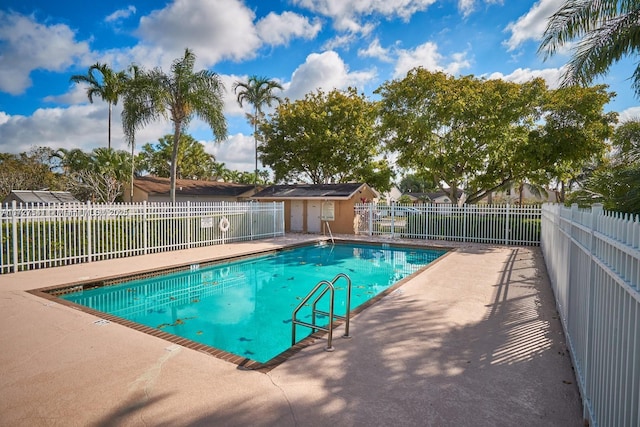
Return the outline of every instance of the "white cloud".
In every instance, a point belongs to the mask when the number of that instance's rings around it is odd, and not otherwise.
[[[244,109],[240,107],[237,101],[237,97],[233,90],[233,86],[235,82],[240,81],[247,81],[247,76],[227,75],[220,75],[220,78],[225,87],[224,102],[224,113],[230,115],[244,115],[245,111]]]
[[[467,17],[476,10],[476,6],[477,0],[458,0],[458,10],[462,13],[463,17]],[[484,3],[488,5],[495,4],[502,4],[504,0],[484,0]]]
[[[106,22],[114,22],[119,21],[123,19],[125,19],[136,13],[136,7],[132,5],[131,5],[127,7],[128,8],[118,10],[107,16],[105,19]]]
[[[293,72],[291,82],[285,89],[284,95],[293,100],[302,98],[308,93],[321,89],[324,91],[330,91],[334,89],[345,89],[350,86],[361,88],[365,84],[370,81],[375,77],[375,73],[371,71],[349,72],[347,66],[339,55],[333,51],[328,51],[320,54],[314,53],[309,55],[306,59],[305,63],[301,65]]]
[[[563,68],[551,68],[539,70],[535,70],[518,68],[511,73],[507,75],[497,72],[491,74],[486,77],[489,79],[501,79],[507,81],[518,83],[523,83],[531,80],[535,78],[543,78],[550,89],[557,89],[560,85],[563,72]]]
[[[465,18],[469,15],[474,11],[475,7],[475,0],[459,0],[458,3],[458,8]]]
[[[89,153],[95,148],[107,146],[108,113],[107,104],[98,100],[93,104],[72,106],[67,108],[46,108],[38,109],[30,116],[9,116],[4,113],[4,119],[0,121],[0,152],[18,153],[27,151],[34,146],[46,146],[56,149],[62,148],[69,149],[78,148]],[[147,142],[155,142],[162,136],[171,132],[171,125],[165,121],[157,121],[140,130],[136,135],[136,148]],[[112,126],[112,148],[119,150],[129,150],[128,146],[124,139],[120,117],[120,108],[114,108]]]
[[[260,37],[266,44],[275,45],[287,45],[292,38],[297,37],[308,39],[314,39],[322,27],[319,20],[315,20],[311,23],[308,18],[292,12],[286,12],[279,14],[272,12],[256,23],[256,29]]]
[[[55,95],[47,96],[43,99],[44,101],[60,105],[61,104],[69,105],[78,104],[88,104],[89,100],[87,94],[87,86],[84,84],[72,84],[68,92],[64,94],[60,95]],[[94,101],[100,98],[98,97],[94,97]]]
[[[389,49],[381,46],[378,38],[375,38],[369,45],[366,49],[358,49],[358,56],[362,57],[366,57],[375,58],[381,61],[386,62],[392,62],[392,59],[389,54]]]
[[[323,50],[335,50],[341,48],[347,48],[356,38],[356,34],[352,33],[345,33],[338,36],[333,37],[330,39],[326,40],[322,47]]]
[[[537,41],[541,40],[546,29],[548,18],[561,7],[565,0],[540,0],[524,15],[519,18],[516,22],[510,22],[504,30],[511,33],[510,38],[504,42],[510,52],[515,50],[521,45],[529,40]]]
[[[359,22],[361,17],[365,16],[378,15],[388,18],[399,17],[405,21],[409,20],[414,13],[426,10],[430,5],[436,2],[436,0],[360,0],[356,1],[334,0],[293,0],[293,3],[298,6],[331,18],[334,22],[334,28],[340,31],[360,32],[363,28]]]
[[[640,106],[636,107],[634,107],[628,108],[619,113],[619,123],[623,123],[627,121],[635,120],[636,121],[640,120]]]
[[[200,141],[204,143],[206,152],[215,156],[217,162],[223,162],[226,168],[230,170],[248,171],[253,173],[255,165],[255,149],[253,137],[239,133],[230,136],[226,141],[220,143],[216,143],[212,141]],[[264,169],[259,163],[259,168]]]
[[[428,70],[437,71],[443,71],[453,75],[458,74],[463,69],[468,68],[470,64],[466,57],[466,53],[456,53],[451,56],[451,61],[445,65],[446,58],[438,52],[438,45],[432,42],[427,42],[410,50],[398,50],[397,54],[398,58],[395,67],[393,75],[394,78],[402,77],[410,70],[417,67],[422,67]]]
[[[147,16],[141,18],[137,33],[142,39],[142,44],[155,46],[156,54],[160,55],[160,64],[166,64],[168,58],[174,59],[182,55],[186,47],[191,48],[197,55],[199,62],[208,67],[223,59],[228,59],[238,61],[254,57],[261,43],[253,23],[254,13],[239,0],[177,0],[165,8],[154,11]]]
[[[62,24],[46,25],[37,23],[32,16],[28,16],[0,11],[0,67],[0,90],[15,95],[23,93],[32,84],[30,73],[37,69],[52,71],[63,71],[73,64],[76,59],[88,53],[89,48],[86,42],[76,42],[75,33],[67,26]]]

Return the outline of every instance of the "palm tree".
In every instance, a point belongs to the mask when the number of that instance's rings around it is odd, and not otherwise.
[[[168,117],[173,125],[173,144],[171,160],[170,189],[171,201],[175,203],[175,188],[177,172],[178,150],[182,134],[194,115],[209,124],[217,141],[227,138],[227,129],[226,120],[223,114],[223,102],[222,98],[224,87],[218,75],[210,70],[193,71],[196,56],[190,49],[185,49],[184,57],[175,60],[171,67],[171,74],[167,75],[159,68],[148,71],[138,70],[136,75],[130,82],[125,98],[122,119],[125,136],[132,142],[136,130],[161,117]]]
[[[544,53],[545,59],[556,53],[566,44],[578,40],[563,77],[563,85],[588,84],[597,77],[605,75],[611,66],[625,56],[637,56],[640,46],[640,1],[596,0],[567,0],[561,8],[550,17],[539,51]],[[633,88],[640,96],[640,65],[636,65],[633,75]]]
[[[115,72],[106,64],[97,63],[90,66],[86,75],[75,75],[71,76],[70,81],[77,84],[82,83],[87,84],[87,95],[90,102],[93,103],[93,97],[97,95],[103,100],[108,103],[108,148],[111,149],[111,133],[112,111],[113,105],[117,105],[119,98],[123,93],[126,87],[128,78],[127,74],[123,71]],[[100,74],[100,79],[94,74],[97,70]]]
[[[254,115],[246,115],[254,127],[255,161],[255,169],[254,186],[257,186],[258,180],[258,155],[257,151],[258,145],[258,139],[257,130],[258,122],[262,115],[262,109],[264,105],[271,107],[273,102],[281,103],[281,98],[273,94],[274,89],[284,89],[278,82],[264,77],[259,77],[254,75],[249,77],[247,82],[236,82],[233,86],[234,93],[236,93],[238,102],[241,108],[244,102],[250,103],[254,108]]]
[[[73,149],[69,150],[61,148],[56,151],[55,156],[60,159],[60,164],[63,169],[64,173],[69,174],[83,170],[89,169],[91,164],[91,155],[84,152],[80,149]]]

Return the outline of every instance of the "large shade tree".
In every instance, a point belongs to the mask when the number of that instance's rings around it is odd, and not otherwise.
[[[108,103],[108,148],[111,149],[111,137],[112,107],[116,105],[126,89],[128,81],[128,76],[124,71],[116,72],[110,68],[107,64],[97,63],[90,66],[86,75],[74,75],[69,79],[76,84],[85,84],[88,98],[92,104],[95,95]]]
[[[380,105],[381,131],[389,149],[397,153],[398,166],[416,171],[424,178],[438,184],[454,203],[472,203],[483,198],[492,192],[526,176],[526,158],[522,148],[527,144],[529,131],[539,116],[539,106],[546,87],[542,80],[538,79],[522,84],[511,83],[500,80],[486,80],[468,76],[457,78],[441,72],[430,72],[420,67],[410,71],[405,78],[391,81],[384,84],[376,91],[381,97]],[[464,198],[460,199],[458,189],[464,189]]]
[[[380,147],[375,130],[377,114],[376,105],[368,100],[351,87],[345,91],[334,90],[328,93],[321,91],[307,94],[304,99],[295,101],[286,100],[280,104],[270,118],[261,122],[260,131],[265,137],[264,143],[260,148],[261,160],[274,171],[276,182],[291,181],[303,181],[319,184],[334,182],[364,181],[382,191],[389,189],[392,172],[387,162],[379,157]]]
[[[197,117],[209,125],[217,142],[227,138],[227,125],[223,110],[223,98],[224,86],[217,74],[209,70],[194,71],[196,56],[191,50],[185,49],[184,56],[175,60],[172,64],[170,75],[158,68],[148,70],[138,69],[130,83],[125,97],[122,118],[125,135],[132,144],[136,130],[162,117],[167,118],[172,122],[173,130],[170,182],[170,200],[175,203],[175,190],[179,147],[181,136],[193,118]]]
[[[604,111],[604,107],[615,95],[607,90],[607,86],[599,85],[591,87],[572,86],[548,91],[543,98],[541,123],[529,135],[529,145],[525,150],[523,160],[531,171],[530,176],[536,176],[544,182],[555,181],[560,187],[560,201],[565,202],[565,190],[580,175],[590,162],[599,162],[607,150],[606,140],[612,135],[614,125],[617,121],[617,113]]]
[[[254,129],[253,133],[255,149],[255,170],[254,185],[257,185],[258,179],[258,123],[263,117],[263,109],[265,105],[270,107],[275,103],[279,103],[283,100],[274,93],[275,89],[282,90],[283,88],[277,81],[266,78],[253,75],[245,82],[237,81],[233,86],[234,93],[237,95],[237,101],[242,108],[245,103],[251,104],[254,110],[253,115],[249,114],[247,116]]]
[[[625,57],[630,57],[637,63],[632,76],[633,86],[637,94],[640,94],[640,66],[637,61],[640,45],[640,1],[634,0],[567,0],[549,19],[539,50],[547,58],[561,51],[568,45],[572,46],[572,56],[566,68],[563,83],[566,87],[576,84],[590,84],[594,79],[607,73],[612,65]]]

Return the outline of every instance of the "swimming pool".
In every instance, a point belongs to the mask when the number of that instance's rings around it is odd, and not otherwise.
[[[194,264],[183,270],[159,276],[143,278],[91,289],[83,288],[57,296],[67,301],[202,344],[261,363],[266,363],[291,347],[292,325],[292,312],[309,291],[321,280],[330,280],[340,273],[348,274],[352,282],[351,310],[361,306],[401,280],[409,276],[444,254],[445,250],[349,243],[328,244],[324,243],[292,248],[254,257],[207,265]],[[344,315],[346,311],[344,282],[337,281],[334,310],[337,315]],[[311,334],[311,329],[297,324],[296,336],[301,339]],[[311,318],[311,308],[303,307],[297,317],[303,319]],[[326,310],[329,298],[323,298],[319,307]]]

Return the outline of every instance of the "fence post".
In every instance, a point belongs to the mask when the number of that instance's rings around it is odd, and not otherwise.
[[[390,230],[392,240],[394,237],[395,239],[395,209],[396,203],[394,200],[391,204],[391,225]]]
[[[12,216],[11,214],[12,222],[12,235],[13,263],[13,271],[14,273],[18,271],[18,245],[17,222],[17,203],[14,199],[12,202]]]
[[[91,201],[88,200],[86,204],[86,209],[85,218],[87,226],[86,228],[87,232],[86,241],[87,246],[86,250],[87,256],[87,262],[92,262],[93,251],[92,236],[92,221],[93,217],[91,214]]]
[[[249,214],[250,232],[250,240],[254,240],[254,220],[253,203],[251,202],[244,202],[249,204]]]
[[[505,223],[505,235],[504,244],[507,245],[509,244],[510,224],[510,204],[508,203],[506,204]]]
[[[463,206],[463,242],[465,242],[467,241],[466,236],[467,238],[467,209],[468,205],[465,203]]]
[[[594,319],[593,312],[594,308],[595,276],[596,265],[595,258],[595,244],[598,218],[603,212],[603,205],[599,203],[592,205],[590,216],[590,231],[589,246],[590,266],[586,283],[588,287],[587,298],[587,308],[586,312],[587,318],[584,327],[586,327],[583,368],[583,387],[585,396],[591,396],[591,390],[587,387],[591,384],[590,367],[590,356],[592,352],[590,336],[592,336],[594,327]],[[583,419],[587,419],[591,422],[589,407],[583,404]]]
[[[223,201],[221,201],[221,209],[220,209],[222,218],[223,217],[226,217],[227,215],[225,208],[225,202]],[[225,244],[225,242],[226,232],[225,232],[221,230],[221,243],[224,244]],[[230,226],[228,230],[232,229],[230,228]]]
[[[273,204],[273,236],[274,238],[277,234],[276,235],[277,219],[277,202],[274,201]],[[284,221],[284,208],[283,210],[283,215],[282,217]],[[283,236],[284,234],[284,224],[282,229],[283,231]]]
[[[187,220],[187,231],[186,229],[187,235],[187,248],[191,248],[192,247],[191,242],[192,244],[192,225],[191,227],[192,220],[192,216],[191,201],[187,199],[187,204],[186,208],[187,212],[186,216]]]
[[[143,209],[142,215],[143,237],[144,245],[143,249],[143,253],[146,254],[148,253],[148,248],[149,244],[148,239],[148,220],[147,211],[148,207],[147,202],[145,199],[142,203]]]

